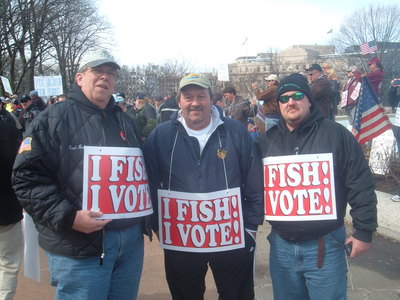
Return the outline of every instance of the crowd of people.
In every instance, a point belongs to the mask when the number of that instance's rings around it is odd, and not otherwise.
[[[348,130],[333,120],[338,106],[345,109],[351,125],[360,92],[361,77],[367,76],[378,95],[383,76],[383,68],[376,56],[368,62],[370,72],[361,75],[356,66],[348,66],[347,80],[341,89],[339,79],[330,63],[309,65],[304,71],[281,78],[274,74],[265,77],[266,89],[262,90],[256,82],[251,85],[255,99],[249,101],[238,95],[234,86],[228,86],[220,93],[215,93],[208,78],[201,74],[188,74],[181,79],[177,92],[152,98],[140,92],[132,99],[115,90],[120,65],[104,52],[84,59],[78,70],[70,93],[49,99],[47,106],[36,91],[8,101],[1,97],[0,111],[1,171],[0,273],[0,299],[13,299],[23,250],[21,223],[23,209],[32,217],[39,234],[39,243],[48,257],[51,284],[56,287],[56,299],[136,299],[143,266],[145,234],[152,240],[154,232],[163,248],[166,278],[173,300],[199,300],[204,298],[206,272],[211,268],[220,300],[254,300],[254,265],[257,228],[266,219],[271,223],[269,265],[275,299],[347,299],[346,252],[350,259],[364,254],[370,246],[377,227],[376,197],[371,173],[360,146]],[[131,213],[114,219],[98,208],[90,209],[83,205],[85,193],[102,198],[100,186],[89,188],[86,181],[99,181],[102,176],[109,177],[113,206],[123,202],[125,207],[131,207]],[[353,232],[347,237],[344,222],[347,204],[352,208]],[[399,78],[391,82],[391,104],[394,109],[399,101]],[[100,170],[101,155],[109,156],[111,176]],[[134,203],[147,200],[152,214],[142,213],[143,204],[134,209]],[[399,142],[400,110],[393,130]],[[86,155],[85,148],[96,148],[94,156]],[[117,177],[127,176],[128,186]],[[87,176],[89,168],[93,168],[93,176]]]

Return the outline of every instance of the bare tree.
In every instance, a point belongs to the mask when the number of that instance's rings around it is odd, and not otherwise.
[[[49,75],[62,73],[64,91],[72,81],[82,55],[87,51],[97,48],[107,48],[107,44],[102,37],[106,37],[110,25],[98,16],[95,0],[68,0],[3,0],[0,10],[0,52],[1,56],[0,63],[0,71],[9,78],[12,89],[16,92],[21,91],[26,92],[34,87],[34,75],[40,74]]]
[[[190,66],[186,61],[168,60],[162,65],[157,65],[150,63],[146,65],[132,67],[124,66],[121,69],[119,81],[117,85],[117,89],[123,92],[130,97],[132,97],[140,92],[145,93],[148,97],[153,97],[157,95],[168,95],[172,92],[176,92],[180,79],[190,71]]]
[[[117,91],[119,92],[123,92],[128,98],[132,98],[137,92],[137,78],[138,70],[136,67],[122,66],[121,69],[119,79],[117,83]]]
[[[334,37],[333,42],[336,49],[339,53],[347,55],[349,64],[357,65],[366,70],[365,62],[373,55],[365,56],[360,55],[360,50],[359,46],[364,43],[371,41],[376,41],[378,48],[376,55],[381,59],[382,63],[385,67],[386,74],[390,76],[393,71],[394,60],[399,58],[400,48],[397,43],[400,42],[400,5],[389,5],[379,4],[377,5],[370,5],[361,9],[354,11],[350,16],[346,18],[338,34]]]
[[[58,18],[58,5],[60,0],[11,0],[6,3],[7,7],[5,9],[7,17],[5,19],[3,24],[5,37],[4,42],[10,64],[9,69],[10,83],[14,90],[18,91],[25,80],[25,89],[33,89],[33,82],[34,70],[39,57],[50,47],[45,41],[45,30]]]
[[[48,28],[46,37],[52,47],[49,52],[50,57],[57,63],[59,72],[63,80],[63,87],[64,91],[68,90],[70,86],[74,81],[74,76],[78,68],[80,60],[86,52],[101,48],[108,49],[110,45],[106,38],[110,36],[109,31],[111,27],[109,23],[102,17],[98,16],[97,9],[93,0],[70,0],[68,1],[60,1],[59,11],[60,13],[57,22],[52,23]]]

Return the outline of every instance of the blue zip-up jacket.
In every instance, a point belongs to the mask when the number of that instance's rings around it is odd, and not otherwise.
[[[223,123],[216,128],[208,140],[201,154],[198,140],[188,135],[184,127],[177,119],[179,113],[174,113],[169,120],[159,125],[146,140],[143,148],[146,165],[149,177],[150,187],[154,211],[152,224],[154,230],[158,232],[158,220],[157,189],[170,189],[174,191],[193,193],[207,193],[226,189],[226,183],[222,158],[217,157],[217,150],[221,148],[219,138],[221,139],[222,149],[227,150],[225,159],[229,188],[240,187],[244,223],[245,229],[257,230],[258,226],[263,223],[264,208],[263,195],[263,180],[261,160],[249,133],[238,121],[222,117]],[[169,188],[169,174],[171,166],[171,183]],[[172,168],[170,163],[174,147]],[[176,136],[176,143],[174,148],[175,138]]]

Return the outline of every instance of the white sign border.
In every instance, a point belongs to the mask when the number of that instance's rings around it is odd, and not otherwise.
[[[143,156],[143,152],[140,148],[118,147],[89,146],[84,146],[84,162],[83,169],[84,167],[83,182],[82,210],[88,210],[88,180],[89,180],[88,176],[89,156],[92,155],[112,155],[135,156]],[[140,212],[127,213],[121,214],[117,213],[111,214],[104,214],[98,219],[116,219],[135,218],[150,215],[154,212],[152,206],[150,209]]]
[[[227,196],[238,195],[238,208],[240,212],[242,212],[241,193],[240,188],[239,187],[226,190],[207,193],[192,193],[172,191],[160,189],[158,191],[158,213],[159,235],[160,246],[164,249],[171,250],[187,252],[202,253],[206,253],[219,252],[240,249],[245,247],[245,235],[243,213],[240,217],[242,223],[240,227],[241,234],[242,238],[242,242],[238,244],[220,247],[210,248],[199,248],[191,247],[175,246],[167,245],[163,243],[164,238],[163,233],[161,221],[162,221],[161,211],[161,207],[160,203],[162,197],[172,197],[172,192],[174,198],[189,199],[197,201],[201,201],[201,199],[211,199],[220,197],[221,192],[226,192]]]
[[[335,189],[334,170],[333,157],[333,153],[319,153],[317,154],[305,154],[297,155],[275,156],[267,157],[263,158],[263,167],[268,164],[291,163],[298,163],[314,161],[330,161],[330,173],[329,175],[331,179],[330,185],[332,193],[332,214],[327,215],[305,216],[271,216],[265,215],[265,221],[304,221],[327,220],[336,220],[337,218],[336,196]],[[265,182],[266,184],[265,172],[264,174],[264,193],[265,191]]]

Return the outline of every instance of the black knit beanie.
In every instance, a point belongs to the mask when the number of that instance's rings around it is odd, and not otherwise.
[[[304,93],[308,98],[311,103],[313,101],[311,89],[310,88],[306,78],[302,75],[298,73],[294,73],[284,78],[280,83],[277,89],[277,98],[278,100],[279,96],[287,92],[292,91],[297,91],[304,92]]]

